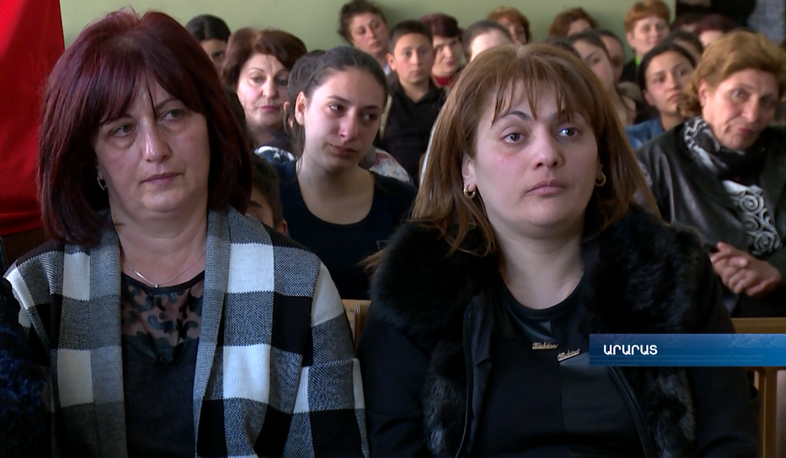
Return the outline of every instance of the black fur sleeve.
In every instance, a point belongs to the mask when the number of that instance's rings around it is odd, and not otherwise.
[[[48,417],[42,397],[46,387],[44,377],[39,367],[32,362],[32,355],[24,331],[18,321],[20,306],[13,296],[11,286],[7,280],[0,278],[0,457],[29,457],[44,456],[48,454],[49,434],[47,429]]]

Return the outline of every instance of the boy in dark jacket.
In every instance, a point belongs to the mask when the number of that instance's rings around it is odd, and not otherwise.
[[[433,38],[429,29],[419,21],[407,20],[396,25],[391,31],[389,45],[388,61],[392,71],[391,76],[394,80],[390,85],[390,94],[380,126],[380,146],[394,157],[414,179],[418,179],[420,158],[426,151],[432,127],[445,100],[445,91],[437,86],[431,78],[431,71],[434,63]]]

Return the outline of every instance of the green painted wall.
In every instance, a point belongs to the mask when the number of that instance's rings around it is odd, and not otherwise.
[[[301,37],[309,48],[327,48],[343,43],[336,33],[339,9],[346,0],[105,0],[61,0],[65,42],[69,44],[88,23],[111,11],[129,5],[141,12],[154,9],[168,13],[183,23],[197,14],[209,13],[224,18],[232,30],[246,26],[281,28]],[[555,14],[566,8],[581,5],[598,20],[602,27],[610,29],[623,36],[624,30],[622,22],[625,12],[636,0],[508,0],[494,1],[458,0],[378,0],[379,4],[385,13],[391,26],[401,20],[440,11],[455,16],[462,27],[482,18],[494,7],[501,4],[517,7],[530,19],[534,39],[539,40],[545,37],[549,26]],[[674,0],[666,0],[673,9]]]

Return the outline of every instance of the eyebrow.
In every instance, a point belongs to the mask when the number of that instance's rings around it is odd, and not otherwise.
[[[331,99],[340,102],[344,104],[351,105],[352,103],[348,100],[344,98],[337,95],[330,95],[326,98]],[[361,109],[380,109],[380,105],[369,105],[361,107]]]
[[[154,112],[158,113],[165,105],[173,101],[177,101],[180,100],[173,96],[171,96],[166,99],[160,102],[154,106]],[[104,127],[119,120],[127,118],[132,118],[131,113],[125,112],[121,114],[116,118],[111,120],[107,120],[101,124],[101,127]]]
[[[170,96],[170,97],[160,102],[154,107],[155,111],[155,112],[159,112],[165,105],[173,101],[177,101],[178,100],[175,96]]]
[[[512,110],[497,118],[497,119],[492,125],[498,121],[502,119],[507,117],[512,116],[516,117],[524,121],[534,121],[533,117],[528,114],[523,112],[519,110]],[[560,110],[556,112],[549,117],[549,120],[555,120],[560,119],[566,116],[567,112],[566,110]]]
[[[745,89],[752,92],[756,92],[754,87],[751,85],[744,83],[740,83],[736,85],[736,87]]]

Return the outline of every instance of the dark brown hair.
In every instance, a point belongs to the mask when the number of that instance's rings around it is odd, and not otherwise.
[[[353,0],[343,5],[340,11],[338,34],[352,45],[351,32],[349,29],[352,19],[356,16],[360,14],[370,13],[379,16],[387,26],[387,21],[383,12],[376,4],[366,0]]]
[[[212,15],[204,14],[195,17],[188,21],[185,26],[186,30],[195,38],[200,42],[215,39],[220,41],[227,42],[231,34],[230,30],[226,23],[222,19]]]
[[[461,38],[462,31],[458,24],[457,20],[453,17],[442,13],[435,13],[433,14],[424,16],[420,18],[420,22],[427,26],[431,30],[432,36],[436,36],[448,38]]]
[[[634,201],[634,196],[638,191],[651,208],[657,208],[613,106],[597,78],[574,54],[552,45],[530,44],[517,49],[512,46],[499,46],[485,52],[467,65],[450,94],[435,125],[431,153],[414,207],[413,217],[422,224],[437,228],[442,232],[453,251],[458,250],[471,228],[477,228],[483,236],[484,243],[478,255],[496,253],[497,246],[493,230],[485,212],[482,195],[468,200],[463,194],[462,160],[465,154],[475,157],[478,127],[481,118],[488,109],[494,110],[494,117],[504,112],[513,102],[514,93],[522,88],[534,113],[544,87],[554,88],[557,104],[568,113],[581,113],[592,127],[597,142],[599,159],[607,179],[606,185],[595,188],[587,209],[587,221],[594,223],[585,229],[589,233],[597,233],[624,215]]]
[[[548,32],[550,36],[567,37],[571,24],[576,21],[583,19],[587,21],[592,29],[597,29],[599,26],[596,20],[589,15],[582,7],[576,7],[561,12],[556,15],[550,27]]]
[[[693,46],[702,54],[704,50],[704,46],[698,36],[693,32],[681,29],[677,29],[670,32],[663,41],[667,41],[672,42],[677,41],[681,41],[689,43]]]
[[[428,26],[419,21],[413,20],[406,20],[397,24],[390,30],[388,44],[388,51],[391,55],[394,53],[396,44],[400,38],[406,35],[415,34],[423,36],[433,45],[433,36]]]
[[[466,61],[469,62],[471,57],[471,46],[473,41],[480,35],[493,31],[497,31],[501,33],[509,39],[513,44],[513,39],[508,29],[504,27],[495,21],[486,19],[484,20],[476,21],[464,30],[461,40]]]
[[[275,29],[259,30],[251,28],[243,28],[234,33],[230,38],[227,47],[227,55],[222,74],[224,84],[236,89],[243,65],[255,54],[273,55],[286,69],[291,70],[297,60],[308,52],[302,40],[290,33]]]
[[[295,119],[295,107],[298,94],[303,91],[310,77],[319,66],[319,59],[327,52],[323,50],[316,50],[308,53],[300,58],[293,67],[289,77],[287,97],[287,106],[284,115],[284,130],[289,138],[292,151],[289,152],[298,157],[302,153],[304,145],[302,144],[303,140],[302,127]]]
[[[58,241],[84,246],[97,245],[107,221],[99,212],[109,206],[107,194],[100,189],[96,180],[97,157],[91,143],[100,126],[127,111],[135,95],[148,82],[144,75],[150,75],[171,95],[184,103],[188,109],[205,116],[209,135],[210,167],[208,182],[208,209],[224,209],[231,206],[244,213],[248,204],[251,184],[249,156],[241,130],[233,115],[212,63],[200,46],[178,22],[163,13],[149,12],[140,17],[132,10],[126,9],[112,13],[86,28],[65,51],[53,69],[46,86],[41,127],[37,178],[44,226],[49,236]]]

